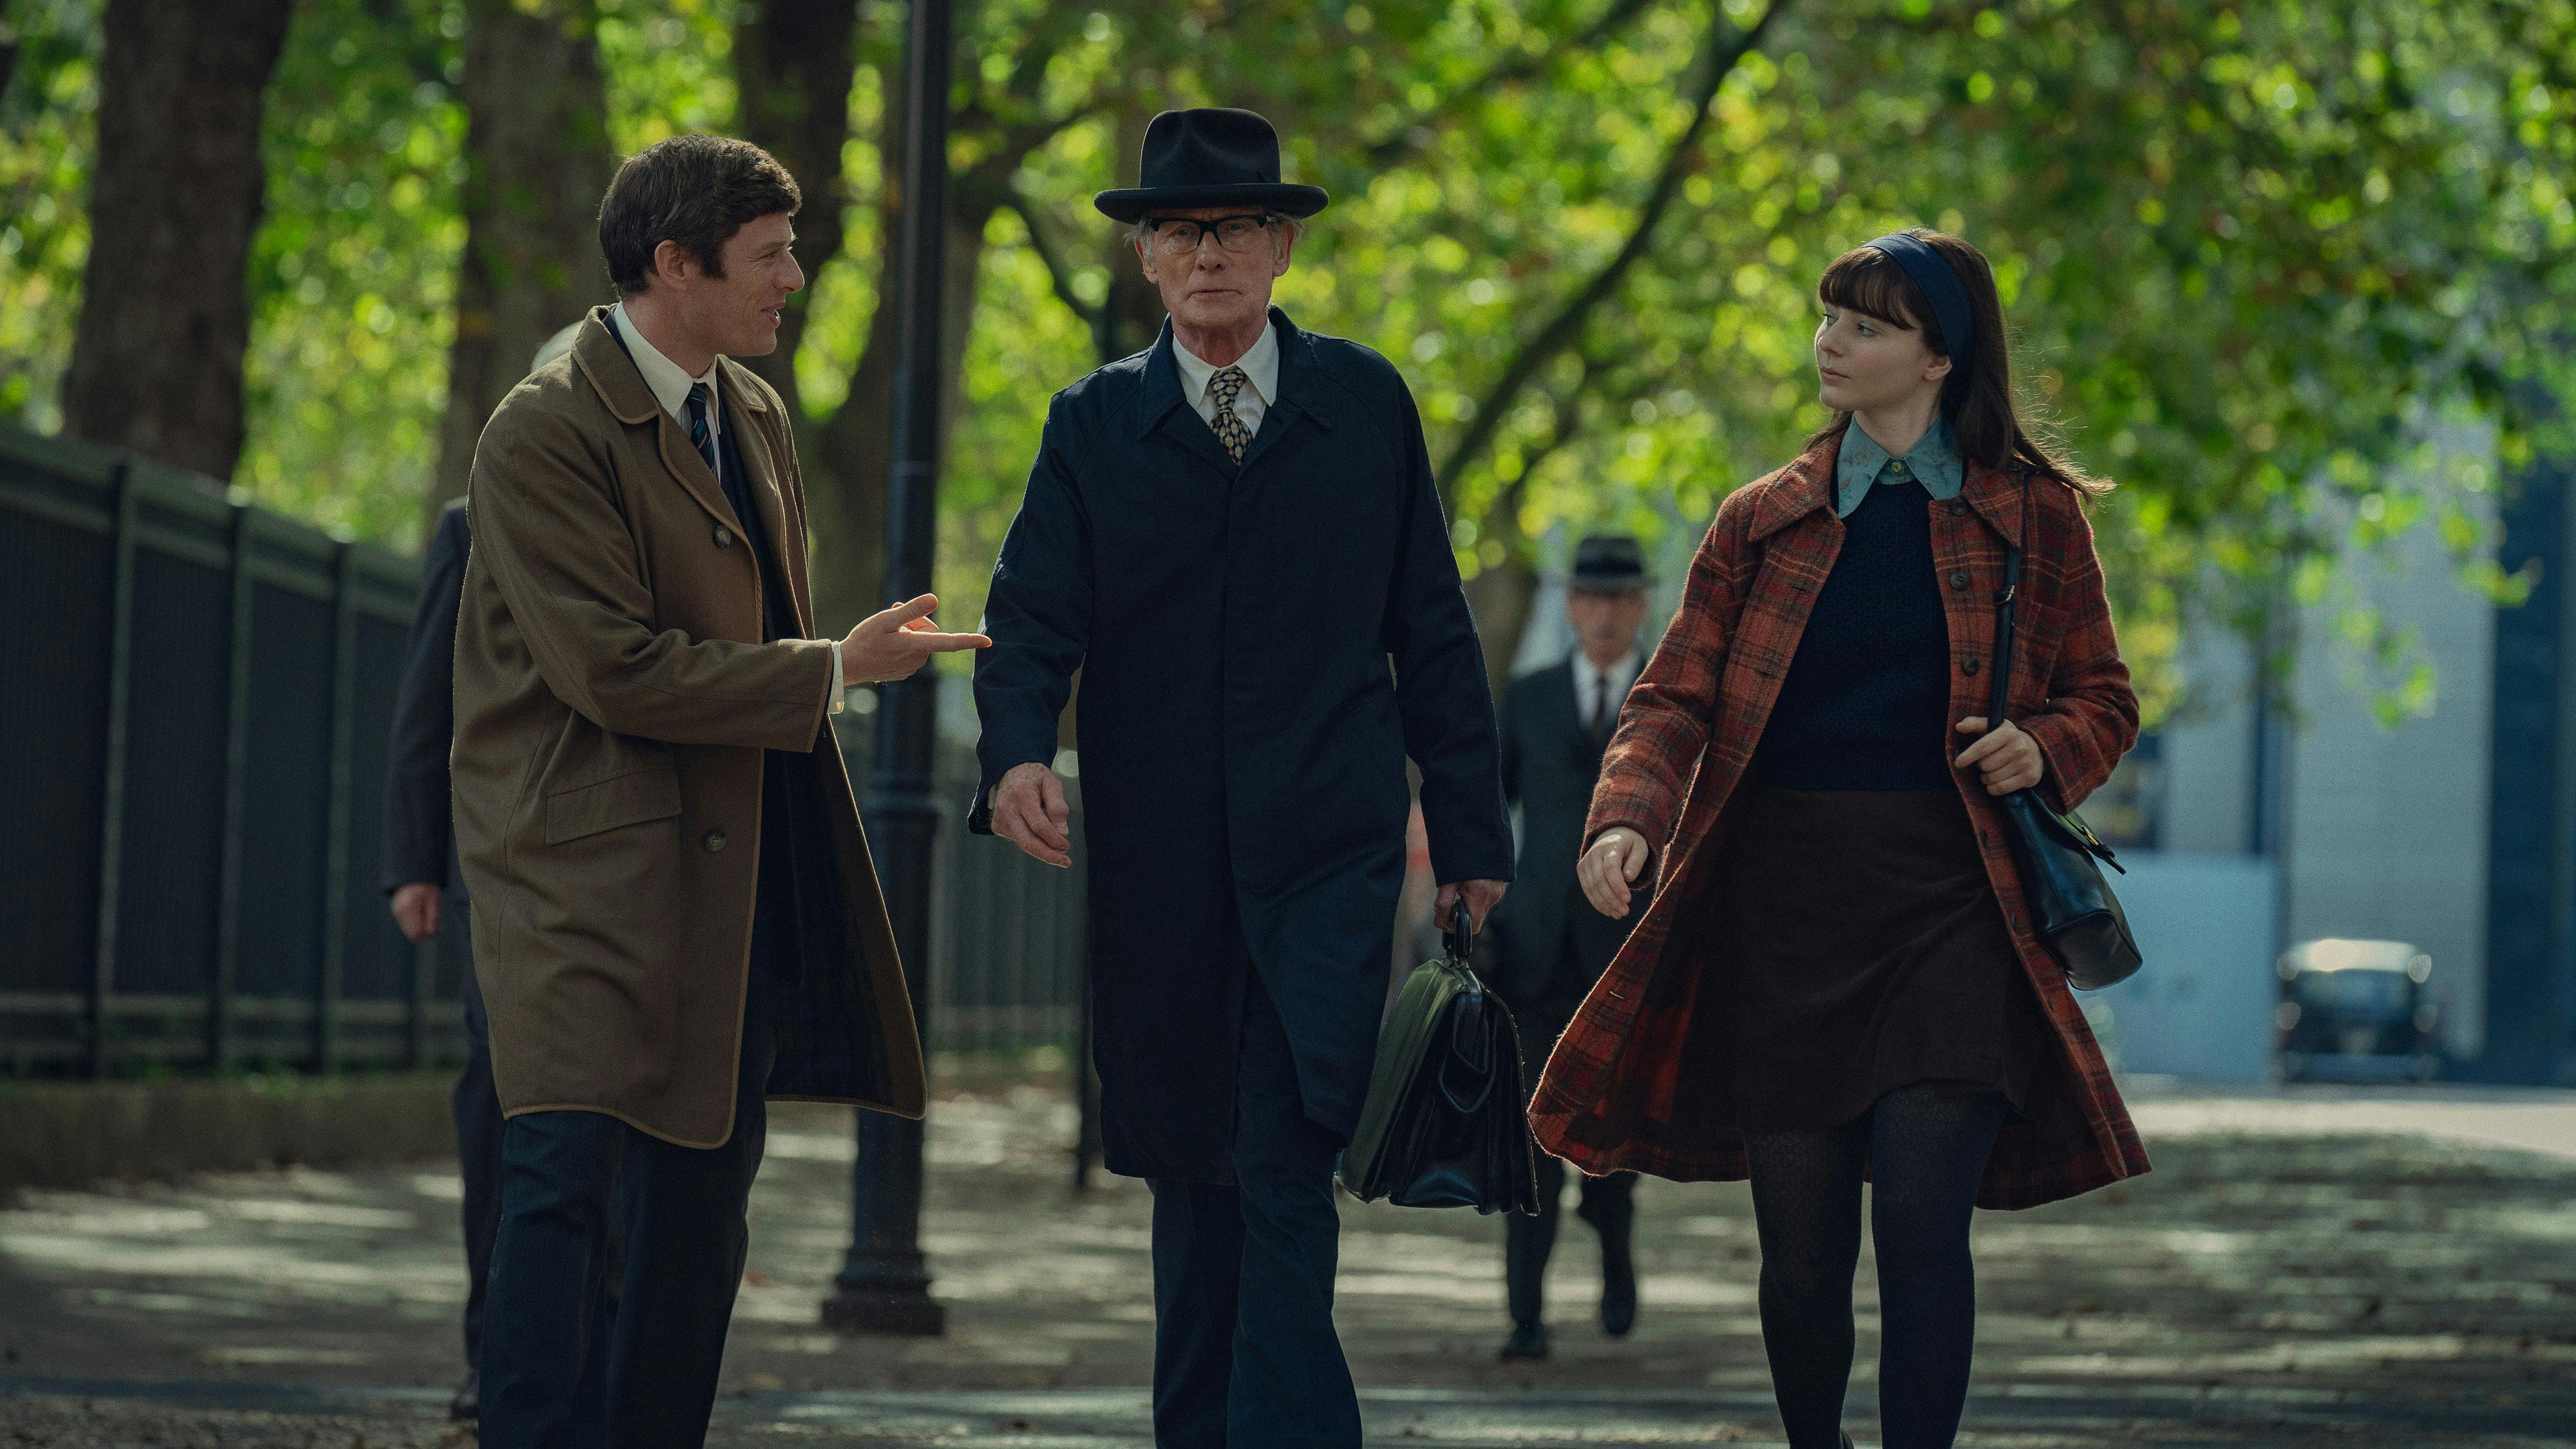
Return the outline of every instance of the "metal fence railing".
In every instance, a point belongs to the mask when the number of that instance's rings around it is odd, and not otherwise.
[[[368,544],[346,542],[243,502],[206,480],[115,451],[0,428],[0,615],[14,624],[0,676],[0,1024],[0,1075],[119,1075],[256,1068],[310,1071],[443,1064],[462,1054],[457,943],[413,947],[392,926],[378,883],[389,723],[420,574],[415,560]],[[934,1048],[995,1049],[1073,1040],[1078,1022],[1083,925],[1079,871],[1054,871],[962,829],[972,752],[944,746],[940,789],[957,807],[941,837],[929,1011]],[[865,797],[866,719],[846,716],[842,740]]]

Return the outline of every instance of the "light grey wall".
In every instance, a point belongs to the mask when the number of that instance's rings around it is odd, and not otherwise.
[[[2297,613],[2278,782],[2281,910],[2275,946],[2328,935],[2409,940],[2434,957],[2436,986],[2447,1005],[2446,1045],[2455,1055],[2476,1055],[2483,1038],[2490,754],[2492,747],[2494,607],[2462,581],[2457,562],[2429,520],[2381,550],[2346,550],[2332,596]],[[2204,623],[2188,629],[2181,656],[2182,704],[2161,732],[2164,783],[2159,846],[2168,853],[2242,854],[2252,849],[2256,810],[2255,649],[2230,629]],[[2385,724],[2376,706],[2394,687],[2342,628],[2342,614],[2358,603],[2377,608],[2390,629],[2412,629],[2436,672],[2430,711]],[[2482,438],[2454,438],[2455,447],[2487,449]]]
[[[2446,1045],[2457,1055],[2476,1055],[2483,1038],[2489,807],[2488,762],[2492,744],[2494,609],[2491,601],[2462,584],[2454,558],[2427,523],[2397,542],[2386,557],[2347,558],[2350,581],[2396,627],[2413,627],[2437,672],[2432,711],[2387,727],[2373,710],[2387,683],[2374,677],[2364,651],[2341,632],[2331,603],[2303,611],[2293,691],[2298,713],[2286,782],[2286,916],[2291,940],[2338,936],[2409,940],[2433,957],[2437,992],[2447,1005]]]
[[[2204,625],[2187,631],[2177,665],[2184,683],[2176,711],[2158,731],[2165,787],[2158,828],[2159,850],[2190,854],[2228,855],[2252,852],[2254,769],[2254,649],[2243,637],[2223,628]]]

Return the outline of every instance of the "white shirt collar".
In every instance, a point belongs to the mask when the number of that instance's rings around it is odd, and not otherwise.
[[[665,410],[685,427],[687,423],[686,400],[693,384],[704,383],[710,392],[710,429],[720,431],[720,396],[717,389],[718,363],[712,359],[704,376],[693,378],[657,349],[623,313],[622,303],[612,306],[610,313],[649,389]]]
[[[1266,320],[1263,331],[1246,353],[1233,364],[1243,370],[1250,388],[1265,406],[1276,402],[1280,352],[1275,326]],[[1206,397],[1210,381],[1218,370],[1217,366],[1198,357],[1182,344],[1176,331],[1173,338],[1174,359],[1181,375],[1184,395],[1195,407]]]
[[[1604,668],[1594,665],[1589,656],[1577,651],[1579,665],[1589,677],[1595,680],[1625,681],[1633,678],[1639,662],[1639,651],[1633,648]]]

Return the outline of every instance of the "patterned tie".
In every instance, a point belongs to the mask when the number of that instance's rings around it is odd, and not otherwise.
[[[721,481],[714,436],[709,417],[710,391],[705,382],[692,383],[687,399],[687,406],[690,423],[690,440],[705,460],[710,470]]]
[[[1234,400],[1248,383],[1248,377],[1239,366],[1228,366],[1213,375],[1208,387],[1218,407],[1210,425],[1237,465],[1243,461],[1252,434],[1233,409]]]

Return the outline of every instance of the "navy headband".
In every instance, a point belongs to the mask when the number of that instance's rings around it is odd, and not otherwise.
[[[1967,292],[1945,257],[1937,249],[1909,233],[1886,234],[1865,244],[1894,259],[1914,281],[1930,303],[1942,349],[1951,359],[1956,373],[1964,378],[1973,366],[1975,333]]]

